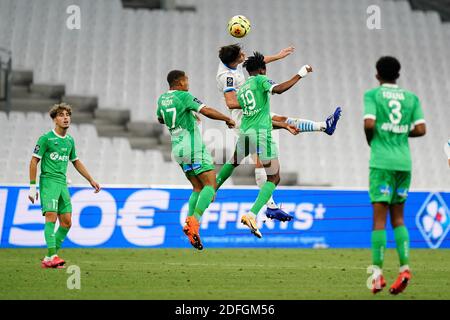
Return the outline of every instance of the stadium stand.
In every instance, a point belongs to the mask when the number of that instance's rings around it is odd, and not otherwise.
[[[315,72],[290,93],[272,98],[272,110],[277,113],[322,121],[338,105],[343,107],[344,115],[334,136],[310,133],[294,137],[279,132],[282,170],[289,173],[282,178],[290,184],[367,187],[369,149],[366,144],[362,126],[362,97],[365,90],[376,86],[374,63],[380,55],[396,55],[402,63],[400,85],[417,93],[421,99],[428,125],[428,132],[425,138],[411,141],[414,169],[412,187],[417,188],[442,188],[450,186],[450,180],[442,146],[450,134],[448,125],[450,98],[448,94],[450,87],[450,24],[442,22],[435,11],[413,11],[407,1],[369,0],[329,1],[325,0],[289,1],[282,8],[271,0],[249,0],[239,3],[214,0],[178,0],[176,4],[196,7],[195,11],[132,10],[123,8],[119,0],[72,0],[54,1],[0,0],[0,46],[12,50],[14,75],[12,111],[8,116],[0,111],[1,136],[4,140],[0,154],[0,182],[27,182],[27,165],[35,142],[40,134],[52,125],[44,113],[53,102],[64,101],[74,104],[75,112],[71,133],[76,139],[80,156],[101,183],[185,184],[185,179],[175,164],[170,161],[168,132],[156,123],[155,108],[157,97],[167,89],[165,77],[170,69],[185,69],[190,76],[191,92],[207,104],[226,112],[215,78],[218,64],[217,50],[220,46],[235,42],[225,31],[228,18],[238,13],[248,16],[252,23],[251,35],[240,41],[248,52],[255,50],[271,54],[290,44],[297,46],[295,54],[268,67],[268,74],[276,81],[286,80],[304,63],[312,64]],[[233,140],[223,125],[207,120],[202,122],[207,145],[220,159],[221,149],[233,150]],[[74,3],[82,8],[81,30],[69,30],[65,25],[67,17],[66,8]],[[382,11],[380,31],[366,28],[367,7],[378,4]],[[234,183],[253,183],[251,170],[242,169]],[[74,183],[84,182],[73,170],[69,175]]]

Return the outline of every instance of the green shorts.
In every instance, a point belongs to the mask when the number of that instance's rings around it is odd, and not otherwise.
[[[372,203],[377,202],[385,202],[389,204],[400,204],[405,202],[407,198],[411,180],[411,171],[397,171],[374,168],[370,168],[369,181],[369,194]]]
[[[41,202],[42,212],[45,217],[45,212],[55,212],[58,214],[72,213],[72,208],[70,196],[67,185],[62,183],[47,179],[42,179],[41,177],[39,188],[39,194]]]
[[[237,141],[236,148],[238,162],[241,162],[244,158],[250,154],[257,154],[261,161],[266,161],[278,158],[278,147],[276,143],[272,138],[271,131],[263,131],[249,134],[247,133],[240,133]]]
[[[214,162],[212,157],[204,144],[202,143],[200,148],[192,150],[192,148],[175,148],[172,153],[177,163],[179,164],[186,176],[195,176],[208,171],[214,170],[215,168]]]

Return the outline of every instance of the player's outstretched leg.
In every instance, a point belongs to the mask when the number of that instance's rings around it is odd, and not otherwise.
[[[272,195],[266,204],[267,208],[265,213],[267,217],[271,219],[275,219],[281,221],[289,221],[293,219],[293,217],[287,213],[282,210],[276,203]],[[264,184],[266,183],[267,179],[267,175],[265,170],[262,164],[257,156],[254,156],[254,160],[256,164],[255,173],[255,178],[257,186],[261,189]]]
[[[338,122],[340,118],[342,113],[342,109],[339,107],[337,107],[333,114],[328,117],[325,122],[326,124],[326,128],[324,131],[326,134],[331,135],[333,134],[336,128],[337,122]]]
[[[262,236],[261,232],[258,230],[257,225],[256,219],[257,215],[263,206],[265,205],[272,194],[276,187],[276,186],[273,182],[267,181],[260,190],[257,198],[255,202],[250,211],[241,218],[241,223],[247,226],[256,237],[261,238]]]
[[[189,212],[185,222],[185,226],[183,228],[183,232],[185,233],[193,247],[199,250],[203,250],[203,245],[200,238],[199,230],[201,217],[212,201],[215,194],[214,186],[215,182],[215,170],[211,170],[201,173],[196,176],[192,176],[188,177],[194,187],[194,191],[189,200]],[[196,192],[197,190],[201,190],[200,192]]]

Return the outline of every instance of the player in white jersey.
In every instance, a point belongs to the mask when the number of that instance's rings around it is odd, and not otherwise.
[[[226,106],[230,109],[231,117],[236,122],[235,131],[238,134],[242,116],[242,110],[237,99],[236,92],[245,81],[242,65],[246,57],[239,44],[233,44],[219,48],[219,57],[220,61],[216,78],[219,91],[223,94]],[[338,107],[333,114],[328,117],[325,122],[316,122],[309,120],[288,117],[271,113],[273,126],[279,128],[284,128],[292,132],[292,127],[296,128],[301,132],[314,132],[312,131],[324,132],[331,136],[334,133],[337,123],[341,115],[341,108]],[[290,221],[293,217],[279,208],[271,197],[267,204],[266,216],[270,218],[282,221]],[[263,166],[256,155],[252,155],[255,162],[255,181],[260,188],[267,180],[267,176]],[[282,49],[278,54],[264,57],[265,63],[268,63],[285,58],[295,50],[293,46]],[[304,65],[300,71],[304,77],[313,70],[310,66]]]

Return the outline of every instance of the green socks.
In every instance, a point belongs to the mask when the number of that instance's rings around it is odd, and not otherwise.
[[[194,210],[196,206],[199,196],[200,192],[192,192],[192,193],[189,199],[189,209],[188,216],[193,216],[194,214]]]
[[[276,187],[277,186],[273,183],[269,181],[268,181],[264,183],[259,192],[256,200],[250,211],[256,215],[258,214],[261,209],[268,201],[271,197]]]
[[[216,190],[218,190],[221,186],[232,174],[235,168],[232,164],[226,162],[218,174],[216,180],[217,185]]]
[[[406,226],[401,226],[394,229],[394,235],[398,254],[401,267],[409,265],[409,234]],[[372,250],[373,264],[381,268],[383,267],[384,253],[386,248],[387,238],[385,230],[376,230],[372,232],[371,240],[372,246]]]
[[[386,248],[387,240],[386,230],[374,230],[371,235],[372,257],[372,264],[379,267],[381,269],[383,266],[384,257],[384,253]]]
[[[398,254],[400,262],[400,266],[404,266],[409,264],[409,234],[407,229],[404,225],[398,227],[394,229],[394,235]]]
[[[197,204],[194,210],[194,214],[195,218],[199,221],[204,212],[208,207],[212,201],[215,194],[215,189],[211,186],[205,186],[199,194]]]
[[[66,237],[70,229],[68,228],[62,227],[60,226],[55,234],[56,244],[56,251],[58,251],[61,247],[62,243]]]
[[[45,225],[44,232],[45,240],[47,245],[48,251],[48,257],[51,257],[56,254],[56,245],[54,229],[55,227],[55,223],[53,222],[46,222]]]

